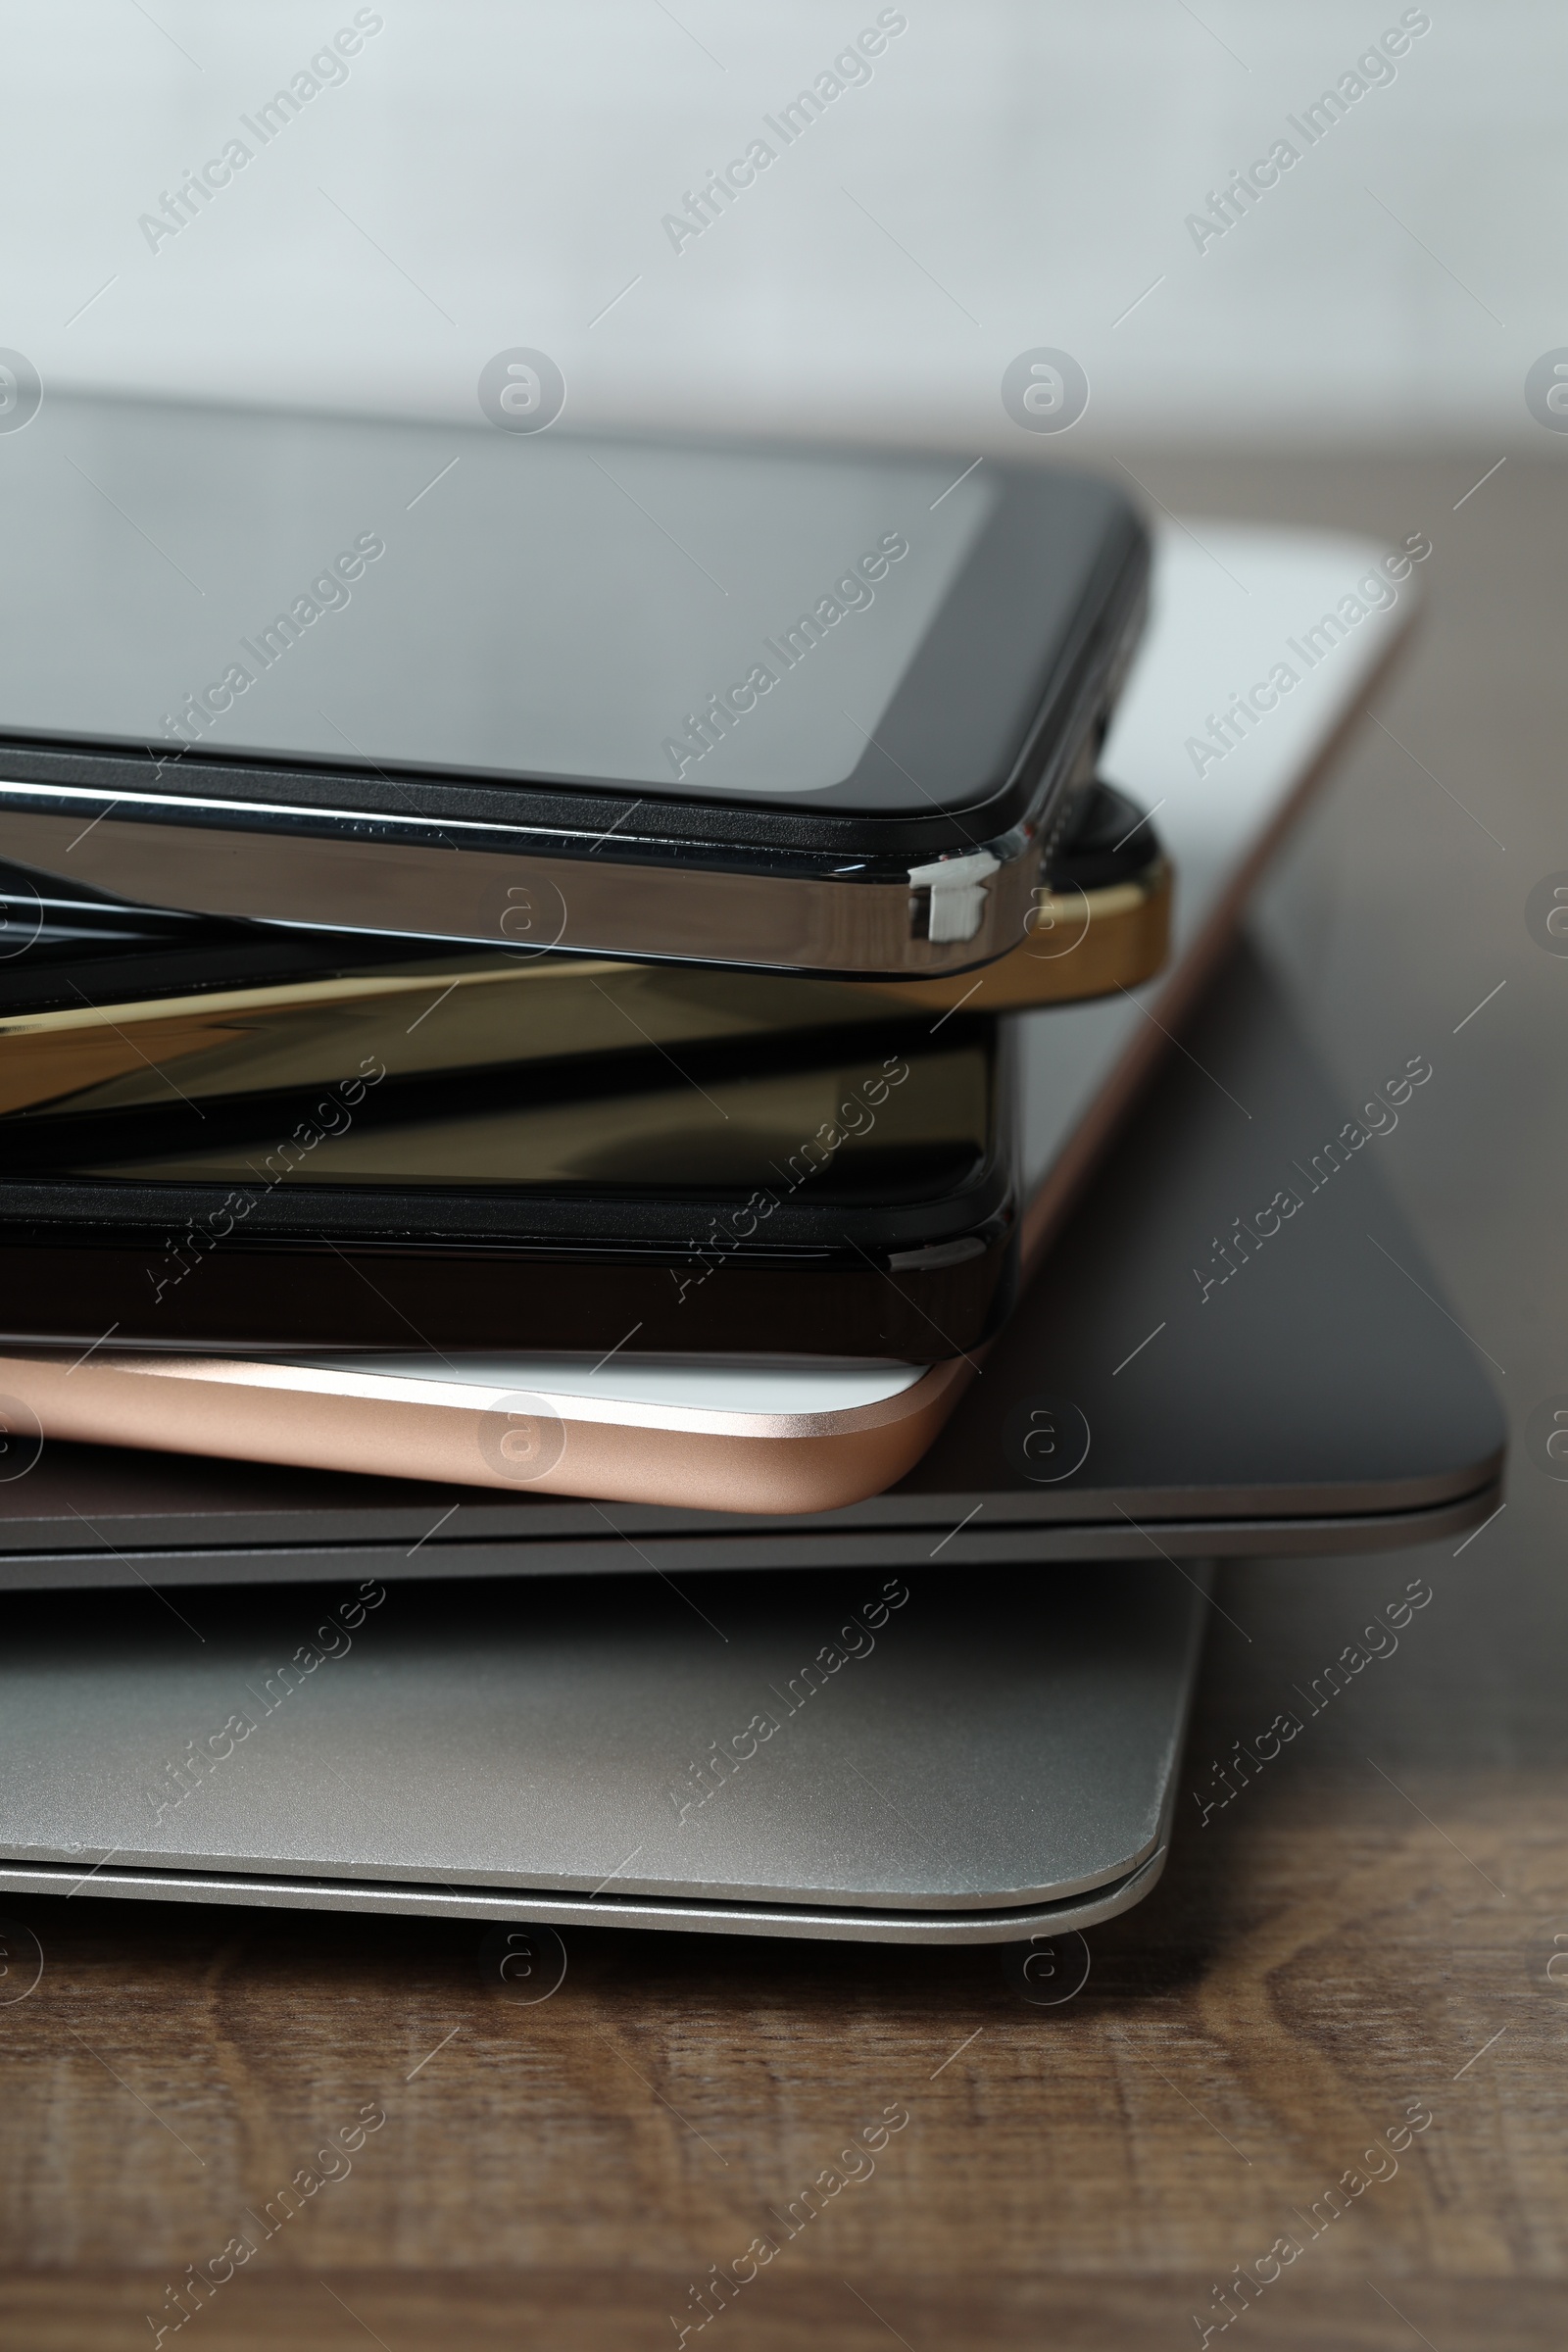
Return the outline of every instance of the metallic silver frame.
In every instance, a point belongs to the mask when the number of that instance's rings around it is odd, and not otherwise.
[[[1093,1926],[1134,1906],[1157,1885],[1166,1861],[1174,1778],[1155,1849],[1128,1874],[1089,1893],[1013,1912],[880,1913],[820,1907],[687,1901],[638,1896],[587,1897],[518,1890],[372,1884],[262,1875],[100,1868],[92,1873],[87,1890],[98,1896],[375,1915],[437,1917],[513,1924],[662,1930],[716,1935],[923,1946],[1004,1944]],[[0,1863],[0,1893],[69,1896],[82,1888],[82,1873],[68,1867]]]
[[[143,906],[337,930],[511,947],[521,955],[556,950],[865,976],[933,976],[963,971],[1001,957],[1024,937],[1047,837],[1026,825],[936,865],[858,862],[851,872],[824,856],[817,872],[767,870],[760,856],[684,848],[656,834],[546,835],[525,827],[470,819],[431,822],[276,804],[0,779],[0,858]],[[953,866],[959,936],[930,937],[942,864]],[[1097,745],[1085,743],[1066,790],[1092,781]]]

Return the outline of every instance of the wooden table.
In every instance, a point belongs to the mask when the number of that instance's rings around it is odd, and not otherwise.
[[[210,2346],[662,2348],[685,2340],[738,2352],[827,2342],[854,2352],[996,2347],[1229,2344],[1505,2352],[1568,2339],[1568,1828],[1563,1573],[1568,1493],[1527,1459],[1521,1439],[1506,1512],[1461,1550],[1231,1569],[1221,1581],[1170,1869],[1147,1904],[1094,1935],[1090,1983],[1059,2008],[1025,2003],[989,1951],[941,1954],[582,1932],[558,1993],[527,2006],[481,1983],[473,1929],[59,1900],[21,1906],[45,1954],[37,1989],[0,2007],[0,2298],[8,2343],[48,2351],[178,2341]],[[1389,1139],[1383,1160],[1445,1270],[1454,1313],[1495,1360],[1516,1426],[1568,1380],[1568,1254],[1562,1240],[1568,968],[1525,931],[1528,889],[1567,861],[1560,721],[1564,470],[1520,455],[1460,505],[1494,451],[1411,462],[1141,459],[1138,475],[1177,511],[1266,515],[1434,539],[1429,630],[1268,902],[1329,1057],[1349,1086],[1415,1051],[1436,1064],[1423,1127]],[[1432,1600],[1313,1715],[1300,1697],[1413,1577]],[[1293,1708],[1303,1730],[1219,1807],[1214,1767]],[[260,2247],[174,2336],[179,2284],[246,2232]],[[700,2330],[696,2289],[770,2234],[781,2247]],[[839,2158],[888,2109],[908,2119],[872,2157]],[[808,2220],[802,2192],[831,2167],[842,2185]],[[31,1972],[17,1936],[0,1999]],[[352,2148],[362,2110],[386,2119]]]

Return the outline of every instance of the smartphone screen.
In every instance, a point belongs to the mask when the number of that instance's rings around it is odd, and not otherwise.
[[[473,777],[630,784],[646,795],[818,803],[918,815],[964,799],[1006,763],[1041,687],[1041,662],[1072,622],[1122,510],[1104,486],[1064,475],[1004,497],[997,469],[927,459],[614,442],[443,424],[64,400],[48,404],[0,467],[0,524],[13,559],[0,573],[0,734],[129,744],[177,760],[190,752]]]

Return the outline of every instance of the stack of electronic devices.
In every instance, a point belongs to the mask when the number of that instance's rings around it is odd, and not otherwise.
[[[1382,1125],[1336,1104],[1266,971],[1234,945],[1244,899],[1403,631],[1418,548],[1237,529],[1151,536],[1114,486],[1066,469],[84,401],[56,403],[0,450],[10,545],[0,638],[0,1571],[14,1622],[0,1730],[0,1888],[101,1892],[880,1938],[1017,1941],[1125,1908],[1159,1875],[1211,1558],[1219,1551],[1388,1546],[1484,1520],[1499,1474],[1495,1409],[1460,1344],[1386,1295],[1416,1253],[1379,1194],[1393,1274],[1345,1256],[1344,1167]],[[318,1604],[301,1586],[351,1577],[355,1634],[301,1642],[274,1707],[270,1659]],[[1229,969],[1198,1054],[1184,1026],[1227,955]],[[1416,1054],[1377,1097],[1407,1106],[1431,1071]],[[443,1579],[490,1579],[458,1623]],[[90,1633],[68,1591],[98,1588]]]

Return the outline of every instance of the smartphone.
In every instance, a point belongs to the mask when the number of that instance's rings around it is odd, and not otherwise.
[[[979,1366],[977,1349],[937,1362],[778,1360],[774,1326],[759,1320],[737,1359],[649,1356],[632,1342],[608,1358],[411,1348],[403,1357],[331,1347],[282,1357],[117,1353],[117,1333],[98,1347],[0,1351],[0,1375],[15,1432],[482,1485],[742,1512],[823,1512],[873,1495],[906,1473],[930,1445]],[[1131,790],[1152,808],[1181,880],[1170,959],[1155,983],[1100,1001],[1002,1015],[1016,1062],[1020,1271],[1027,1280],[1228,943],[1250,889],[1332,766],[1334,756],[1404,640],[1416,604],[1408,590],[1374,605],[1357,631],[1282,693],[1266,726],[1202,737],[1215,757],[1184,760],[1196,712],[1221,710],[1238,676],[1264,675],[1280,640],[1378,567],[1381,550],[1351,537],[1203,524],[1200,544],[1174,530],[1159,536],[1154,623],[1107,751]],[[1027,1311],[1050,1312],[1038,1290]]]
[[[933,975],[979,966],[1013,947],[1072,795],[1087,786],[1147,609],[1148,536],[1116,486],[1065,470],[864,452],[604,440],[472,422],[403,421],[68,397],[47,403],[0,470],[0,511],[12,559],[0,580],[0,858],[159,907],[384,934],[851,975]]]

